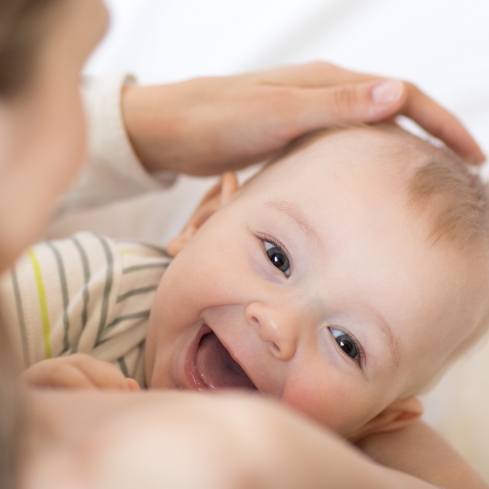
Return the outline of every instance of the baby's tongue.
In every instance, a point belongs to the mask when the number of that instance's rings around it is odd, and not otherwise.
[[[233,360],[215,334],[210,333],[202,339],[196,358],[196,366],[203,380],[209,387],[218,388],[234,388],[255,389],[255,387],[248,377],[238,364]]]

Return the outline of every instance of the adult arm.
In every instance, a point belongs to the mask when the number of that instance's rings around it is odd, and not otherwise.
[[[103,81],[89,80],[84,87],[89,123],[90,163],[72,192],[65,197],[61,207],[64,211],[99,205],[171,185],[177,173],[200,176],[221,174],[226,171],[240,169],[272,156],[298,137],[315,130],[345,124],[374,122],[387,119],[399,114],[409,117],[470,161],[480,162],[484,157],[478,145],[460,122],[449,112],[412,84],[354,72],[327,63],[315,62],[232,76],[198,78],[183,82],[142,87],[129,79],[118,78]]]
[[[316,62],[233,76],[199,78],[169,85],[144,86],[130,85],[125,88],[122,102],[126,127],[134,148],[142,163],[150,172],[164,169],[196,175],[211,175],[241,168],[269,157],[296,138],[315,130],[347,124],[377,122],[401,114],[411,119],[469,161],[482,162],[484,156],[478,145],[456,117],[411,83],[389,80],[380,76],[358,73],[324,62]]]
[[[367,455],[377,462],[387,467],[410,474],[440,487],[448,489],[485,489],[489,487],[461,455],[455,451],[443,437],[425,423],[420,421],[398,431],[371,436],[361,441],[358,445]]]
[[[61,200],[56,217],[60,215],[103,205],[111,202],[127,199],[148,192],[165,189],[172,185],[176,176],[175,172],[164,171],[149,173],[136,155],[128,138],[122,111],[122,95],[125,85],[133,82],[129,76],[116,76],[103,79],[85,79],[82,89],[87,118],[87,135],[88,151],[87,162],[75,185]]]
[[[44,482],[54,488],[56,475],[68,473],[60,465],[64,460],[55,457],[61,453],[72,453],[72,475],[81,477],[72,486],[89,488],[116,487],[120,488],[193,487],[219,489],[234,487],[246,489],[264,488],[277,489],[313,488],[412,489],[434,489],[430,484],[373,463],[344,441],[319,426],[281,406],[254,396],[233,393],[208,395],[200,393],[171,391],[125,394],[93,392],[36,392],[30,405],[36,405],[38,429],[47,431],[52,439],[38,455],[37,471],[52,479]],[[39,483],[39,475],[30,473],[32,479]],[[42,465],[50,468],[43,473]]]

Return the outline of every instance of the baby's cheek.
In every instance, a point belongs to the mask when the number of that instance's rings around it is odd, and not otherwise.
[[[353,390],[347,385],[336,381],[331,375],[327,381],[321,381],[307,377],[298,377],[287,382],[282,399],[282,401],[296,410],[301,412],[323,425],[340,434],[344,434],[349,433],[353,426],[357,425],[358,419],[358,405],[357,400],[353,394]]]
[[[251,268],[247,253],[243,253],[242,247],[233,245],[235,240],[225,237],[216,242],[214,236],[209,237],[204,233],[196,238],[183,252],[178,264],[178,275],[181,281],[184,276],[184,283],[180,283],[180,297],[193,302],[193,306],[202,310],[214,305],[220,305],[244,303],[255,297],[257,288],[256,284],[260,279],[256,272]]]

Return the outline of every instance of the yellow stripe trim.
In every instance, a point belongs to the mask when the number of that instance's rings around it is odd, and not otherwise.
[[[133,256],[138,254],[137,251],[133,250],[122,250],[121,253],[124,256]]]
[[[45,357],[50,358],[52,357],[51,334],[51,327],[49,319],[46,290],[39,261],[34,251],[30,250],[28,254],[30,259],[34,274],[38,295],[40,308],[42,327]]]

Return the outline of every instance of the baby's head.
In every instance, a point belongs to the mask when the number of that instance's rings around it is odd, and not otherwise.
[[[146,353],[146,375],[149,386],[197,389],[232,387],[252,388],[281,400],[351,439],[401,426],[420,415],[414,396],[442,372],[455,356],[476,340],[485,327],[488,311],[485,295],[489,278],[488,209],[484,188],[456,157],[391,126],[339,129],[304,139],[239,189],[233,175],[225,175],[220,184],[209,192],[180,236],[168,246],[175,258],[161,281],[152,313]]]

